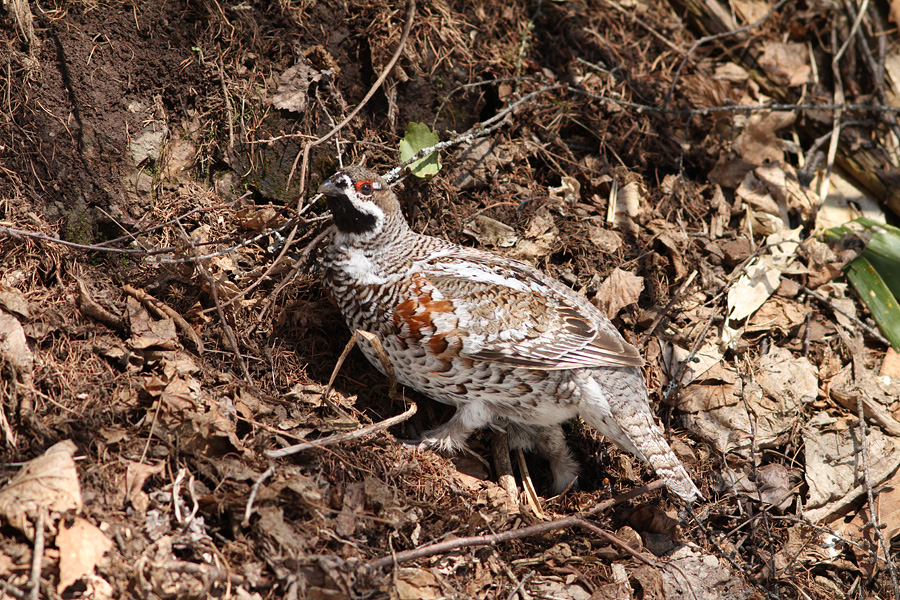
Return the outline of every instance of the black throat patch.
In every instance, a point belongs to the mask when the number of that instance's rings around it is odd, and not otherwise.
[[[356,234],[360,234],[373,231],[377,222],[376,216],[358,211],[345,195],[327,197],[329,207],[333,215],[335,224],[339,231],[346,233]]]

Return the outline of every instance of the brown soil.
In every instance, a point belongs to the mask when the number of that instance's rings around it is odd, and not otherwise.
[[[7,476],[60,440],[75,441],[84,517],[114,542],[93,573],[58,591],[61,567],[51,520],[40,583],[43,596],[309,598],[508,597],[520,580],[532,580],[531,597],[664,597],[660,563],[644,564],[589,530],[572,528],[363,572],[360,564],[437,540],[510,530],[540,521],[530,509],[516,509],[498,488],[496,469],[473,459],[412,451],[400,443],[445,420],[453,410],[405,390],[420,408],[415,418],[389,431],[273,461],[263,451],[379,422],[406,409],[389,399],[388,384],[355,349],[341,369],[329,403],[321,396],[350,334],[320,285],[312,242],[326,227],[322,202],[305,211],[289,251],[260,285],[230,305],[225,303],[258,281],[280,252],[279,237],[265,229],[284,225],[339,164],[364,163],[383,172],[398,164],[397,147],[409,121],[425,122],[445,139],[497,114],[512,101],[547,84],[562,84],[517,108],[489,138],[493,148],[471,187],[460,184],[474,168],[455,147],[442,154],[443,170],[430,182],[408,176],[397,189],[410,222],[420,232],[509,253],[463,232],[476,213],[501,222],[543,247],[525,258],[593,299],[602,280],[619,267],[645,280],[639,300],[618,313],[615,323],[642,350],[657,412],[710,501],[699,507],[716,545],[665,491],[654,490],[598,514],[592,522],[660,552],[695,543],[733,580],[714,595],[834,598],[852,589],[891,594],[887,571],[869,572],[851,553],[837,566],[798,565],[772,574],[773,557],[787,546],[789,523],[744,521],[745,504],[713,487],[722,462],[702,439],[682,430],[678,411],[661,402],[665,384],[659,340],[648,329],[691,272],[699,274],[695,285],[713,298],[736,264],[719,246],[740,236],[742,213],[727,187],[726,233],[716,242],[706,235],[722,189],[707,177],[734,140],[737,115],[673,115],[600,100],[604,96],[662,108],[679,65],[696,37],[675,5],[659,1],[620,10],[603,1],[518,3],[422,1],[398,66],[362,110],[334,139],[312,148],[305,180],[299,158],[304,144],[326,133],[362,101],[399,43],[408,7],[401,3],[320,1],[227,3],[150,0],[136,3],[33,2],[33,44],[12,14],[4,16],[0,128],[0,224],[87,246],[138,233],[109,247],[151,251],[150,255],[116,254],[5,233],[0,240],[0,292],[18,290],[29,310],[17,314],[35,361],[30,371],[4,361],[0,394],[6,423],[0,425]],[[654,480],[651,471],[579,423],[570,423],[569,441],[583,467],[578,489],[543,502],[547,520],[568,515]],[[612,193],[634,183],[643,198],[636,229],[618,231],[622,245],[607,247],[591,237],[605,221]],[[0,535],[0,573],[17,591],[29,588],[33,544],[9,524]],[[801,352],[805,328],[758,333],[726,359],[752,365],[766,343]],[[272,106],[280,75],[300,61],[312,77],[299,113]],[[710,72],[744,42],[702,48],[684,73]],[[793,466],[803,455],[790,433],[763,460]],[[816,336],[808,353],[819,366],[844,352],[828,336]],[[666,314],[667,334],[676,339],[703,311],[680,314],[677,304]],[[775,15],[757,33],[779,39],[799,8]],[[537,491],[547,494],[547,464],[538,456],[527,457]],[[797,41],[829,35],[820,15],[812,15]],[[552,195],[570,176],[581,186],[574,204]],[[680,84],[671,106],[694,107],[698,93]],[[492,433],[472,439],[472,451],[491,461]],[[534,231],[533,225],[548,214],[559,231]],[[244,511],[254,492],[253,513],[245,522]],[[193,335],[170,320],[183,317]],[[627,566],[624,584],[614,565]]]

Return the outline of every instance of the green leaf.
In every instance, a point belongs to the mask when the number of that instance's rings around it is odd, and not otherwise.
[[[864,217],[824,231],[826,239],[831,242],[840,241],[846,245],[865,244],[863,252],[844,268],[849,280],[872,315],[881,331],[895,349],[900,350],[900,259],[900,229]]]
[[[880,330],[895,349],[900,350],[900,307],[897,300],[888,288],[880,274],[864,255],[854,260],[848,265],[847,274],[849,280],[871,313]]]
[[[400,142],[400,161],[404,162],[410,159],[423,149],[431,147],[439,143],[439,136],[426,125],[418,122],[409,122],[404,138]],[[422,178],[430,178],[439,172],[441,166],[437,150],[427,156],[416,161],[409,165],[411,172],[416,176]]]

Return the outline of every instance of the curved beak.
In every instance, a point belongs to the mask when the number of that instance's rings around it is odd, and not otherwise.
[[[318,189],[318,193],[325,195],[327,197],[333,197],[340,196],[344,195],[344,191],[336,185],[329,179],[322,183]]]

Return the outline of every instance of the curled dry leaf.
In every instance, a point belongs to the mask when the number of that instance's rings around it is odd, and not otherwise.
[[[126,304],[132,336],[129,342],[129,346],[137,350],[153,347],[158,347],[170,349],[174,349],[178,346],[177,333],[174,321],[169,318],[155,321],[137,300],[129,296]]]
[[[706,384],[693,384],[687,387],[678,402],[678,408],[687,413],[684,417],[686,426],[711,442],[722,453],[733,451],[748,458],[751,444],[758,448],[771,447],[782,434],[795,426],[804,405],[816,399],[818,392],[818,377],[816,368],[804,357],[796,358],[786,349],[774,347],[760,359],[756,372],[756,379],[743,386],[732,373],[731,380],[724,374],[719,377],[721,384],[706,377]]]
[[[474,238],[482,245],[498,247],[502,248],[514,246],[518,238],[515,229],[508,225],[484,215],[477,215],[466,224],[463,233]]]
[[[820,411],[802,429],[806,462],[805,477],[809,490],[806,508],[823,507],[818,511],[808,511],[807,516],[814,520],[832,512],[825,504],[834,501],[840,502],[849,494],[857,495],[865,493],[865,488],[858,484],[861,480],[860,442],[856,416],[838,417]],[[869,476],[872,486],[876,486],[900,465],[900,439],[882,433],[878,428],[870,427],[867,431],[866,443],[868,452]]]
[[[296,64],[285,71],[279,76],[277,91],[272,99],[272,103],[276,108],[296,112],[302,112],[306,110],[308,93],[310,85],[321,80],[323,74],[315,69],[301,56]]]
[[[18,319],[13,315],[0,310],[0,359],[9,364],[20,378],[31,373],[34,363],[34,356],[28,345],[24,330]]]
[[[29,304],[22,292],[16,288],[0,283],[0,308],[5,310],[18,316],[26,319],[30,317],[30,309]]]
[[[57,585],[57,591],[60,595],[71,585],[86,576],[91,574],[106,552],[112,548],[112,542],[101,530],[83,518],[77,517],[71,526],[62,525],[55,541],[60,554],[59,563],[59,581]]]
[[[809,53],[806,45],[801,43],[783,42],[771,40],[763,42],[763,54],[759,60],[759,64],[770,78],[779,85],[798,86],[810,82],[812,73],[809,61]]]
[[[82,507],[82,500],[74,456],[77,446],[70,440],[66,440],[53,445],[42,455],[26,463],[0,492],[0,513],[9,524],[23,532],[31,540],[34,536],[34,529],[29,521],[34,519],[41,510],[57,513],[63,513],[71,510],[80,511]]]
[[[595,298],[595,304],[611,319],[615,318],[621,309],[637,302],[640,295],[644,288],[644,282],[643,278],[621,269],[617,268],[602,282]]]

